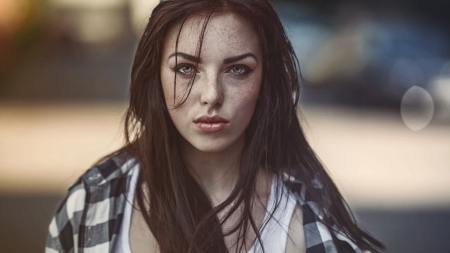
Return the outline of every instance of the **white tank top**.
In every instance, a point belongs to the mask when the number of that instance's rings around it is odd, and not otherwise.
[[[288,235],[289,225],[296,205],[296,201],[293,195],[288,193],[287,189],[281,181],[276,184],[277,177],[274,175],[272,182],[271,190],[263,223],[263,228],[261,234],[261,240],[266,253],[284,253],[285,251]],[[132,209],[139,171],[139,167],[135,167],[132,172],[131,181],[127,190],[127,199],[122,224],[121,230],[119,234],[118,241],[113,251],[115,253],[132,253],[130,248],[129,237]],[[256,241],[247,253],[257,253],[262,252],[262,246]],[[278,207],[273,214],[273,218],[270,218],[270,213],[275,207],[277,199],[275,195],[277,193],[282,196],[282,197]],[[278,191],[274,188],[278,185]]]

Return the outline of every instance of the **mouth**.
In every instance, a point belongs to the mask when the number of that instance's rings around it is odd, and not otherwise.
[[[217,115],[213,116],[202,116],[198,118],[197,118],[193,121],[202,131],[210,133],[220,131],[226,127],[229,122],[229,121]]]
[[[229,121],[217,115],[213,116],[202,116],[194,120],[194,123],[212,123],[210,124],[217,123],[229,123]]]

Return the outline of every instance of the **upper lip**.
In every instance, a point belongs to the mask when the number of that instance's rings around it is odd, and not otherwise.
[[[213,116],[208,116],[207,115],[199,117],[194,120],[194,123],[228,123],[229,121],[217,115]]]

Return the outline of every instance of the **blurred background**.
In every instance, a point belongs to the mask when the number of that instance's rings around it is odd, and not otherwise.
[[[359,223],[388,246],[388,252],[450,252],[448,241],[450,232],[450,45],[450,2],[437,0],[375,0],[357,1],[335,0],[272,1],[281,16],[299,59],[304,82],[301,93],[302,120],[309,140],[352,208]],[[126,107],[131,64],[137,43],[156,0],[0,0],[0,252],[43,252],[48,224],[67,189],[80,175],[100,158],[122,145],[122,118]]]

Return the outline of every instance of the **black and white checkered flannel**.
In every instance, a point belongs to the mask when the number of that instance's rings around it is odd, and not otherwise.
[[[114,157],[88,170],[69,190],[68,195],[60,206],[50,224],[45,253],[52,253],[60,252],[69,253],[101,253],[112,252],[118,240],[119,232],[121,228],[126,199],[126,194],[133,170],[140,166],[131,158],[124,158],[123,154]],[[294,182],[294,188],[291,181],[290,186],[303,210],[304,233],[307,253],[332,253],[337,251],[332,239],[330,232],[324,224],[320,222],[320,213],[315,202],[310,201],[303,185],[299,182]],[[341,242],[346,245],[350,252],[361,253],[360,249],[347,237],[343,234],[333,231]]]

